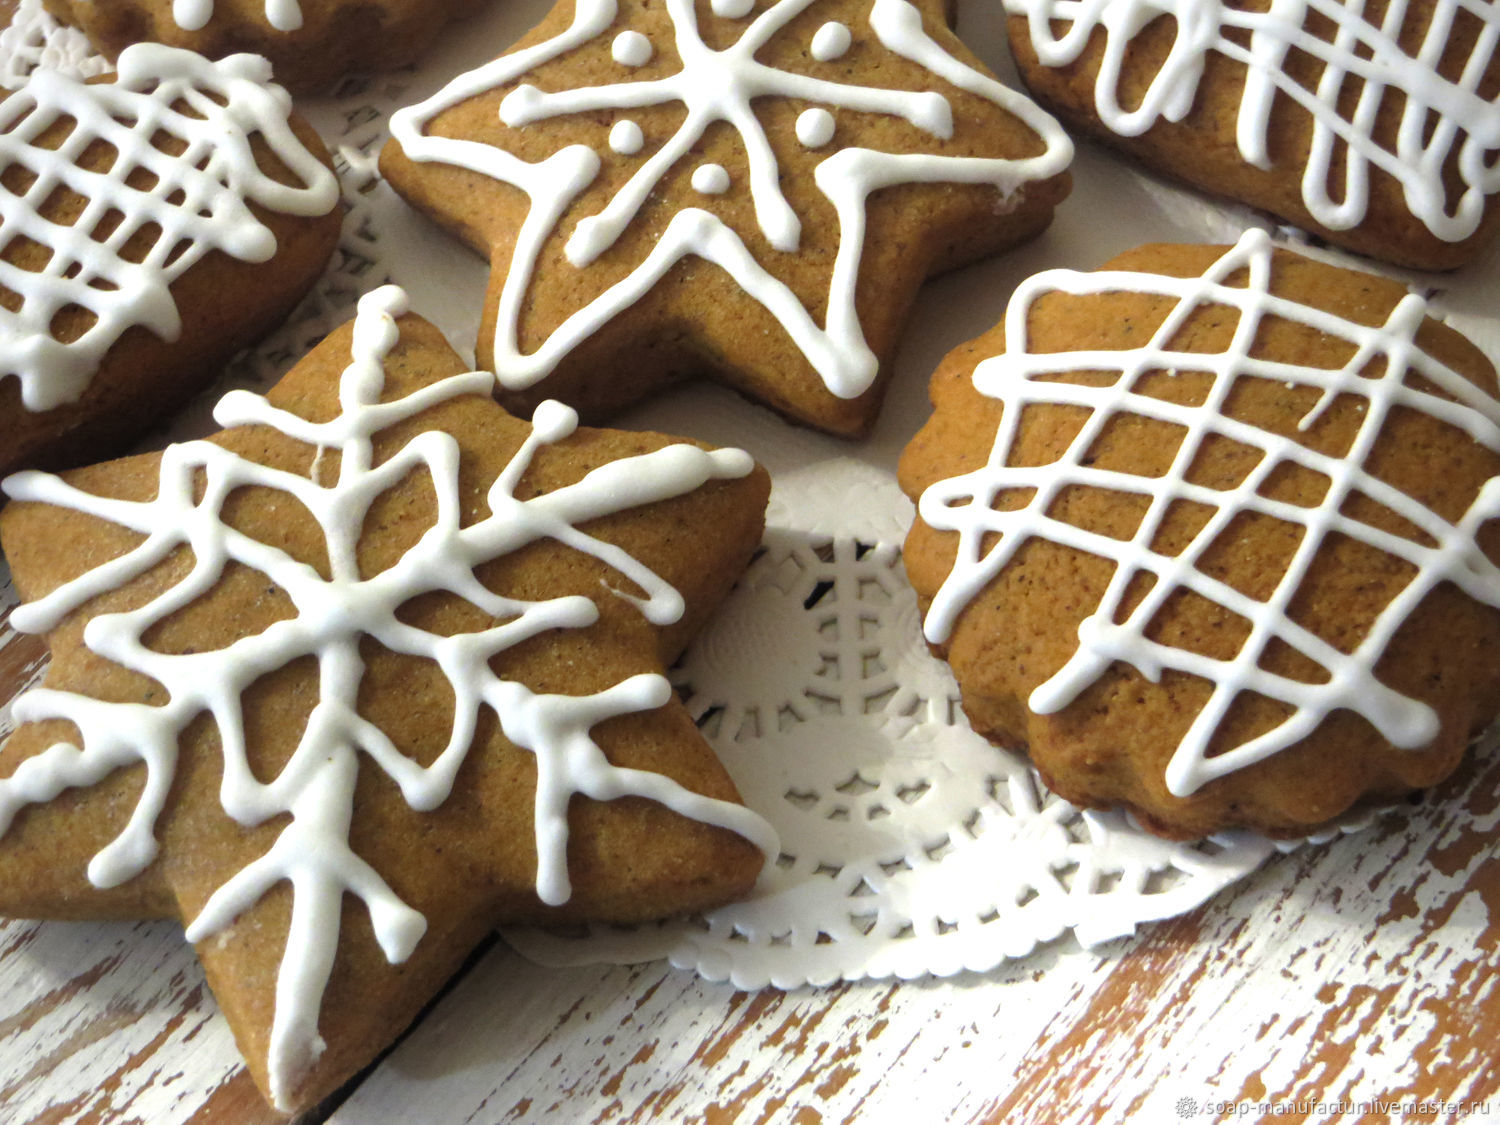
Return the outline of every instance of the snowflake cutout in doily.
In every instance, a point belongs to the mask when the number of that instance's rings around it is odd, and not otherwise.
[[[282,1107],[323,1050],[317,1017],[338,949],[344,895],[363,901],[380,950],[393,963],[408,958],[429,925],[349,842],[361,760],[371,760],[413,810],[428,812],[445,803],[478,738],[483,711],[491,711],[508,741],[535,755],[534,831],[537,898],[554,906],[569,900],[569,802],[576,794],[607,802],[623,796],[646,797],[685,817],[726,827],[774,853],[774,834],[745,807],[695,793],[660,773],[610,764],[590,731],[602,721],[661,708],[672,696],[665,677],[641,671],[590,695],[537,692],[491,664],[542,633],[590,628],[602,615],[592,597],[573,595],[531,600],[494,593],[475,569],[547,539],[599,560],[641,593],[607,588],[660,629],[681,619],[686,605],[677,590],[619,546],[579,529],[589,521],[691,493],[708,481],[744,478],[754,465],[744,452],[675,444],[602,463],[578,481],[523,499],[516,494],[540,449],[571,437],[577,416],[557,403],[539,409],[529,435],[485,493],[488,514],[464,524],[459,441],[438,429],[421,432],[377,462],[375,436],[461,396],[487,396],[488,373],[456,374],[384,402],[385,358],[401,337],[393,316],[404,311],[404,295],[388,287],[362,299],[335,416],[316,423],[244,391],[225,396],[215,414],[225,427],[266,426],[315,450],[310,478],[254,461],[207,440],[172,446],[161,455],[157,496],[143,501],[104,498],[42,473],[18,473],[4,485],[11,498],[73,509],[139,534],[138,545],[12,612],[12,625],[25,632],[51,631],[78,608],[189,552],[192,561],[136,608],[93,615],[82,635],[89,653],[162,685],[165,703],[121,702],[43,686],[15,701],[19,723],[67,719],[80,737],[42,749],[0,782],[0,833],[29,804],[49,801],[65,788],[94,785],[124,766],[143,765],[145,782],[123,829],[87,865],[90,883],[107,890],[135,878],[158,858],[157,828],[178,777],[179,738],[205,713],[213,720],[222,766],[218,803],[243,828],[284,821],[268,850],[217,885],[186,927],[195,944],[222,933],[284,880],[292,885],[289,929],[278,975],[267,1065],[272,1097]],[[368,644],[432,663],[453,695],[447,744],[426,764],[410,756],[361,710]],[[236,567],[261,575],[285,597],[290,613],[219,648],[158,651],[147,635],[221,586]],[[317,697],[290,757],[269,782],[260,779],[243,697],[258,681],[305,658],[317,662]],[[366,574],[366,529],[381,498],[415,472],[429,477],[435,498],[434,521],[387,566]],[[226,513],[250,487],[274,490],[315,519],[327,555],[322,566],[290,554],[271,528],[251,536]],[[450,594],[488,617],[487,627],[449,634],[412,624],[405,607],[438,594]]]
[[[0,371],[20,379],[22,401],[29,411],[48,411],[81,396],[108,351],[130,327],[142,326],[164,339],[174,339],[182,324],[169,286],[214,250],[246,262],[266,261],[276,252],[276,237],[250,210],[251,202],[287,214],[325,215],[338,201],[338,181],[298,139],[289,124],[290,98],[270,81],[266,62],[243,54],[215,63],[188,52],[148,43],[122,51],[113,83],[87,83],[61,72],[39,69],[0,105],[0,161],[11,177],[0,195],[0,235],[10,242],[35,243],[51,253],[37,270],[0,261],[0,282],[20,303],[0,313]],[[57,339],[53,326],[59,313],[77,305],[93,316],[77,338]],[[262,171],[251,141],[258,136],[290,174],[290,184]],[[44,215],[55,199],[72,195],[81,199],[81,212],[70,222],[57,222]],[[81,166],[83,154],[102,145],[115,155],[103,171]],[[146,230],[155,234],[144,248],[133,245]],[[54,133],[62,123],[70,126],[60,140]]]
[[[915,598],[900,568],[900,551],[889,545],[816,537],[775,529],[768,532],[762,553],[740,581],[751,593],[731,601],[721,611],[721,625],[700,639],[673,678],[697,720],[728,738],[769,737],[819,716],[869,713],[946,715],[953,684],[943,668],[925,655]],[[747,663],[761,671],[747,683],[742,672]],[[766,597],[753,596],[764,586]]]
[[[1417,7],[1402,2],[1385,5],[1377,26],[1358,5],[1332,0],[1279,0],[1268,9],[1211,0],[1003,0],[1009,14],[1025,17],[1032,46],[1043,66],[1060,67],[1076,62],[1095,33],[1103,32],[1106,44],[1093,95],[1100,120],[1119,136],[1139,136],[1159,120],[1179,122],[1192,110],[1209,51],[1247,67],[1236,119],[1236,140],[1241,158],[1258,168],[1271,168],[1269,127],[1274,99],[1289,98],[1313,117],[1313,135],[1301,186],[1303,202],[1316,221],[1331,230],[1346,230],[1362,222],[1368,205],[1372,168],[1400,182],[1408,208],[1435,236],[1454,243],[1477,231],[1488,195],[1500,191],[1500,105],[1479,88],[1492,85],[1500,40],[1495,5],[1485,0],[1437,0],[1426,8],[1426,27],[1406,27]],[[1174,35],[1169,52],[1132,109],[1122,107],[1122,79],[1134,37],[1158,16],[1173,20]],[[1464,22],[1479,25],[1469,55],[1450,71],[1437,65]],[[1372,136],[1382,104],[1398,99],[1401,109],[1391,149]],[[1322,63],[1315,86],[1303,86],[1282,65],[1293,51]],[[1444,177],[1455,173],[1464,190],[1451,200]]]
[[[1019,286],[1006,311],[1006,352],[978,364],[973,386],[1006,404],[987,466],[931,485],[922,495],[918,512],[929,528],[959,533],[956,561],[930,606],[925,633],[934,644],[947,641],[963,608],[1034,538],[1065,545],[1117,564],[1096,610],[1078,624],[1078,646],[1063,666],[1030,694],[1030,710],[1044,715],[1065,708],[1118,660],[1155,682],[1169,669],[1211,683],[1211,695],[1177,745],[1165,774],[1169,789],[1178,796],[1291,747],[1340,708],[1359,714],[1396,747],[1415,749],[1432,741],[1440,726],[1435,710],[1383,683],[1375,669],[1396,633],[1431,590],[1450,582],[1481,605],[1500,608],[1500,571],[1475,540],[1481,526],[1500,515],[1500,477],[1491,478],[1453,523],[1383,480],[1365,464],[1391,415],[1414,410],[1446,423],[1488,449],[1500,453],[1500,403],[1416,344],[1427,306],[1416,294],[1405,295],[1381,325],[1366,325],[1269,293],[1274,251],[1265,232],[1251,231],[1199,277],[1181,278],[1127,271],[1045,271]],[[1369,545],[1409,564],[1415,575],[1378,613],[1351,652],[1342,651],[1294,618],[1291,606],[1330,535]],[[1176,303],[1148,340],[1129,350],[1029,351],[1028,318],[1037,299],[1053,291],[1072,294],[1135,293],[1158,295]],[[1319,392],[1298,427],[1305,431],[1341,395],[1361,402],[1359,430],[1341,457],[1226,415],[1237,382],[1251,378]],[[1202,560],[1243,512],[1266,516],[1301,529],[1295,552],[1264,601],[1208,573]],[[1165,603],[1188,591],[1249,622],[1249,633],[1233,659],[1215,659],[1152,636],[1151,625]],[[1182,431],[1169,473],[1152,477],[1097,466],[1090,452],[1107,426],[1130,415],[1165,421]],[[1131,539],[1118,539],[1051,515],[1062,490],[1077,486],[1148,499],[1148,506]],[[1009,464],[1026,409],[1037,404],[1082,409],[1088,416],[1058,461],[1043,465]],[[1263,325],[1273,320],[1299,325],[1348,344],[1351,355],[1339,369],[1266,359],[1256,349]],[[1226,491],[1193,480],[1195,456],[1212,434],[1262,454],[1239,483]],[[1287,715],[1279,724],[1234,747],[1211,745],[1225,716],[1243,692],[1285,703]],[[1176,348],[1176,336],[1194,313],[1214,306],[1235,311],[1234,336],[1222,353]],[[1207,372],[1214,381],[1203,401],[1191,404],[1169,402],[1148,391],[1153,372]],[[1153,548],[1170,508],[1186,502],[1212,513],[1178,554]],[[1290,467],[1328,480],[1322,498],[1307,507],[1263,494],[1272,475]],[[1355,497],[1367,498],[1419,531],[1425,543],[1380,529],[1345,510]],[[1293,678],[1262,665],[1273,646],[1285,646],[1321,668],[1322,681]],[[1055,374],[1080,371],[1109,376],[1098,383],[1054,381]],[[1127,588],[1144,577],[1153,584],[1127,611]],[[1025,499],[1011,510],[996,510],[1001,494]]]
[[[522,954],[550,965],[660,958],[745,988],[987,970],[1071,931],[1088,946],[1130,934],[1139,924],[1186,912],[1254,869],[1283,846],[1243,832],[1187,844],[1164,841],[1145,832],[1122,814],[1082,811],[1050,793],[1022,758],[994,747],[949,716],[956,713],[957,690],[942,663],[927,654],[902,605],[911,595],[855,599],[855,590],[892,589],[900,581],[892,547],[804,536],[777,530],[723,611],[673,675],[693,691],[690,708],[714,701],[705,730],[749,802],[766,813],[781,839],[781,854],[751,898],[697,919],[639,928],[592,927],[581,937],[512,929],[505,936]],[[743,715],[773,699],[828,691],[819,667],[804,663],[802,691],[787,692],[787,669],[773,666],[747,626],[771,621],[794,637],[819,632],[829,611],[806,594],[823,583],[828,574],[871,627],[845,636],[839,647],[856,667],[872,655],[929,685],[943,685],[941,705],[904,714],[859,706],[860,690],[845,691],[854,707],[822,713],[768,732],[714,717]]]
[[[926,189],[907,196],[911,214],[963,225],[936,213],[955,205],[952,185],[992,185],[998,196],[971,199],[976,224],[1019,207],[1027,186],[1057,176],[1067,166],[1072,147],[1055,122],[1024,98],[954,57],[923,26],[937,18],[907,0],[838,5],[827,0],[719,1],[711,25],[702,27],[693,0],[665,0],[666,21],[639,0],[582,0],[566,29],[456,79],[427,101],[394,115],[390,131],[399,148],[383,166],[398,189],[460,230],[498,228],[491,323],[494,368],[503,387],[519,393],[543,380],[619,314],[638,303],[686,259],[699,258],[723,270],[790,340],[826,394],[847,401],[871,389],[881,365],[860,318],[906,289],[859,284],[867,266],[920,275],[930,265],[921,234],[897,248],[866,243],[870,196],[898,184]],[[457,167],[521,190],[528,203],[518,230],[457,212],[473,201],[447,202],[427,189]],[[544,91],[531,81],[563,82],[552,63],[593,53],[619,76],[610,83]],[[758,388],[770,378],[751,357],[722,371],[732,383],[799,417],[795,399]],[[576,288],[585,296],[566,300],[571,312],[543,330],[522,327],[535,310],[537,293]],[[692,317],[704,368],[737,351],[723,335],[738,328]],[[927,90],[882,86],[881,59],[917,65]],[[919,151],[882,151],[890,139],[860,147],[862,134],[904,122]],[[805,72],[776,68],[757,57],[794,34],[807,37],[795,60]],[[494,104],[502,125],[474,133],[452,124],[478,104]],[[773,143],[765,115],[800,108],[793,143]],[[555,144],[596,123],[609,123],[607,143]],[[692,185],[688,204],[673,212],[662,204],[685,178]],[[790,201],[794,180],[803,205],[821,210],[815,231]],[[680,313],[663,313],[673,333],[682,334]],[[815,10],[830,13],[815,33],[808,21]],[[746,190],[754,213],[746,228],[741,200]],[[865,17],[869,31],[845,23],[855,12]],[[523,346],[523,335],[545,335],[532,351]],[[801,269],[817,279],[810,284],[790,279]],[[714,148],[730,131],[737,144]]]

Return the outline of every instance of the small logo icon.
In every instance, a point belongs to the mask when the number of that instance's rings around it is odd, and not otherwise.
[[[1179,1117],[1185,1119],[1197,1115],[1199,1108],[1199,1104],[1194,1098],[1185,1096],[1179,1099],[1176,1104],[1176,1111]]]

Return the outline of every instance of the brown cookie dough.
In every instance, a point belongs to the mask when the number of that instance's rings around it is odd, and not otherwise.
[[[1150,245],[1117,258],[1094,275],[1053,270],[1023,285],[1002,325],[951,353],[933,377],[934,416],[903,454],[901,485],[921,505],[904,553],[931,644],[953,666],[973,728],[1002,745],[1026,750],[1051,788],[1081,806],[1127,805],[1154,832],[1185,838],[1240,826],[1299,835],[1364,801],[1387,800],[1439,782],[1455,769],[1470,738],[1500,709],[1500,581],[1494,478],[1500,473],[1500,413],[1492,364],[1454,330],[1423,316],[1423,303],[1396,283],[1271,250],[1263,235],[1249,234],[1236,248]]]
[[[569,428],[566,408],[539,412],[535,428],[504,413],[429,323],[400,312],[399,290],[367,296],[355,324],[336,331],[264,398],[227,395],[217,413],[232,426],[211,439],[67,473],[12,476],[0,536],[23,598],[12,623],[47,633],[53,659],[42,689],[17,701],[18,727],[0,754],[0,912],[40,918],[181,917],[258,1085],[286,1112],[312,1106],[373,1059],[497,923],[648,919],[718,905],[752,886],[767,846],[759,826],[662,675],[735,580],[759,542],[770,482],[748,456],[647,434]]]
[[[542,24],[499,61],[457,79],[427,102],[395,115],[381,171],[402,196],[492,260],[491,279],[479,341],[480,360],[497,371],[504,403],[524,410],[545,396],[559,398],[598,419],[686,377],[709,376],[803,424],[844,436],[862,435],[873,423],[910,306],[925,277],[991,254],[1039,233],[1069,188],[1070,143],[1052,119],[990,77],[951,32],[940,5],[928,0],[755,1],[623,0],[617,10],[593,0],[562,0]]]

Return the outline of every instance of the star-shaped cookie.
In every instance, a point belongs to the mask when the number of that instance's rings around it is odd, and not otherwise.
[[[1031,237],[1044,228],[1069,186],[1070,143],[1052,118],[990,76],[953,35],[936,0],[563,0],[540,26],[501,59],[454,80],[425,102],[394,115],[381,171],[406,199],[491,258],[492,272],[480,337],[480,360],[495,369],[506,404],[523,408],[553,396],[599,418],[686,376],[708,374],[797,421],[835,434],[859,435],[873,423],[905,319],[923,279]]]
[[[181,917],[256,1080],[281,1110],[304,1108],[340,1085],[404,1027],[489,928],[502,921],[652,918],[720,903],[749,889],[775,834],[746,808],[662,675],[747,562],[760,537],[769,480],[747,455],[649,434],[580,430],[571,409],[546,403],[528,426],[493,404],[488,373],[469,373],[431,325],[400,314],[404,297],[389,286],[364,299],[358,314],[263,398],[240,391],[219,403],[220,435],[57,477],[32,472],[9,478],[0,534],[25,604],[11,618],[18,629],[47,632],[54,659],[43,685],[15,701],[18,728],[0,755],[0,912],[34,918]]]

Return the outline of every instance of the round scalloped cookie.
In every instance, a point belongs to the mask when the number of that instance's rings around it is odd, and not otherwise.
[[[1277,251],[1256,231],[1235,247],[1144,246],[1091,273],[1053,270],[1020,287],[1001,326],[952,352],[932,378],[936,413],[903,454],[901,485],[920,505],[904,558],[925,615],[926,638],[953,667],[972,726],[1001,745],[1027,750],[1052,789],[1081,806],[1127,805],[1154,832],[1184,838],[1236,827],[1299,835],[1366,800],[1392,799],[1443,780],[1458,766],[1468,741],[1500,708],[1500,413],[1492,364],[1397,283]]]
[[[238,52],[251,52],[271,59],[276,81],[298,93],[318,90],[346,73],[391,69],[411,63],[425,51],[448,22],[476,10],[484,0],[175,0],[43,0],[48,11],[61,22],[80,28],[100,52],[113,59],[130,44],[147,41],[160,42],[219,58]]]

